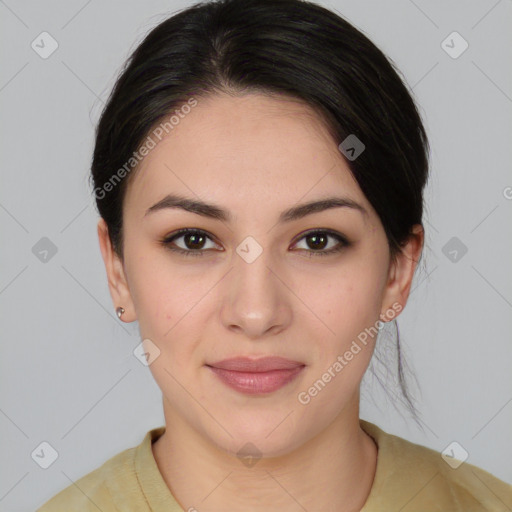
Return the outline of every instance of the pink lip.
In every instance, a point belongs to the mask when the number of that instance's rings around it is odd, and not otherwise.
[[[276,391],[293,380],[301,371],[305,365],[296,361],[292,361],[278,357],[267,357],[260,359],[252,359],[244,357],[238,357],[233,359],[228,359],[206,366],[211,369],[224,384],[237,391],[250,395],[254,395]]]
[[[252,359],[244,357],[238,357],[217,362],[207,366],[228,386],[240,392],[248,394],[257,394],[273,392],[279,389],[294,379],[301,371],[306,366],[302,363],[278,357],[267,357],[259,359]]]

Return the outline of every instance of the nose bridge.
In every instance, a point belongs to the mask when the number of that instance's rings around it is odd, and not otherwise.
[[[271,257],[271,253],[269,249],[264,249],[252,239],[239,244],[236,251],[236,255],[234,258],[234,271],[237,281],[243,286],[253,288],[256,295],[265,290],[270,291],[269,289],[272,273],[270,269],[272,265]]]
[[[273,262],[271,251],[258,242],[255,238],[249,236],[238,245],[233,256],[233,268],[229,275],[228,288],[222,308],[222,320],[227,328],[232,329],[236,326],[244,331],[248,337],[259,337],[272,328],[282,327],[287,320],[289,308],[282,284],[275,274],[276,262]]]

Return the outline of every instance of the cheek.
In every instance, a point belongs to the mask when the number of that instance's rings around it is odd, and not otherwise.
[[[374,269],[368,267],[353,265],[330,275],[324,286],[319,286],[319,281],[306,283],[304,288],[317,291],[313,294],[309,293],[307,303],[313,312],[318,312],[318,317],[322,320],[324,332],[329,332],[340,341],[347,341],[347,337],[356,336],[362,330],[375,323],[380,313],[382,291],[380,287],[380,279]]]
[[[138,257],[135,255],[133,264],[129,267],[130,283],[130,290],[142,334],[149,337],[154,336],[167,323],[170,329],[173,320],[172,307],[173,302],[177,300],[177,295],[170,290],[179,290],[179,283],[175,283],[171,289],[170,284],[171,276],[166,275],[164,266],[148,256],[142,256]]]
[[[378,322],[380,310],[380,300],[379,277],[375,268],[369,267],[352,260],[346,267],[330,275],[331,279],[322,286],[318,287],[322,281],[316,280],[317,292],[311,296],[308,304],[317,316],[309,314],[307,322],[303,327],[313,341],[310,346],[311,358],[310,375],[302,390],[315,404],[315,410],[319,407],[329,407],[330,414],[334,414],[357,389],[371,359],[378,333]],[[307,283],[309,287],[315,283]]]
[[[132,249],[130,260],[126,258],[127,273],[130,277],[129,286],[140,329],[140,333],[143,338],[149,338],[153,340],[164,340],[166,335],[180,317],[180,304],[183,304],[183,292],[187,290],[178,273],[171,272],[171,268],[160,258],[152,257],[150,251],[146,250],[137,252]]]
[[[315,295],[312,307],[322,320],[320,323],[314,315],[309,315],[308,325],[304,326],[310,336],[315,342],[311,344],[310,349],[314,354],[311,359],[310,374],[304,383],[299,400],[300,404],[310,403],[315,405],[311,408],[303,411],[308,414],[319,414],[320,409],[325,412],[325,417],[332,418],[343,407],[358,388],[371,359],[378,333],[378,324],[380,305],[378,283],[376,276],[364,271],[358,272],[340,272],[338,276],[323,287],[322,292]]]
[[[205,278],[204,273],[191,275],[185,268],[171,264],[165,255],[157,254],[150,258],[147,248],[146,255],[132,258],[135,263],[130,269],[130,288],[139,325],[140,334],[143,339],[149,338],[157,345],[168,364],[172,362],[190,363],[199,339],[204,336],[204,326],[207,319],[208,309],[211,305],[209,292],[215,283],[213,279]]]

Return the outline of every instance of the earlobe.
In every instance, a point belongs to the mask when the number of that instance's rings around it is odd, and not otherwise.
[[[107,225],[103,218],[99,219],[97,227],[98,237],[100,248],[106,271],[109,289],[110,293],[118,318],[121,319],[120,311],[122,310],[122,321],[129,322],[136,320],[133,304],[125,273],[124,265],[120,258],[113,249],[109,234]]]
[[[401,252],[397,255],[395,261],[391,262],[388,282],[386,286],[386,291],[384,296],[383,305],[387,308],[381,312],[381,321],[389,321],[402,311],[405,306],[409,296],[414,274],[422,252],[424,240],[424,230],[422,225],[417,224],[412,227],[411,233],[407,242],[403,247]],[[391,318],[386,312],[393,310]]]

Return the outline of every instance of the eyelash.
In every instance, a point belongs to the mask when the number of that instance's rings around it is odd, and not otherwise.
[[[203,230],[189,228],[185,228],[179,230],[171,235],[167,236],[160,240],[160,243],[166,247],[167,249],[185,256],[202,257],[207,250],[185,250],[180,248],[172,247],[171,244],[175,240],[189,234],[193,234],[205,236],[213,241],[211,237]],[[326,235],[336,239],[339,243],[336,247],[328,250],[317,251],[305,249],[309,254],[309,257],[321,256],[328,256],[339,252],[352,244],[343,236],[330,230],[325,229],[323,230],[317,229],[304,233],[302,236],[296,243],[304,239],[313,235]]]

